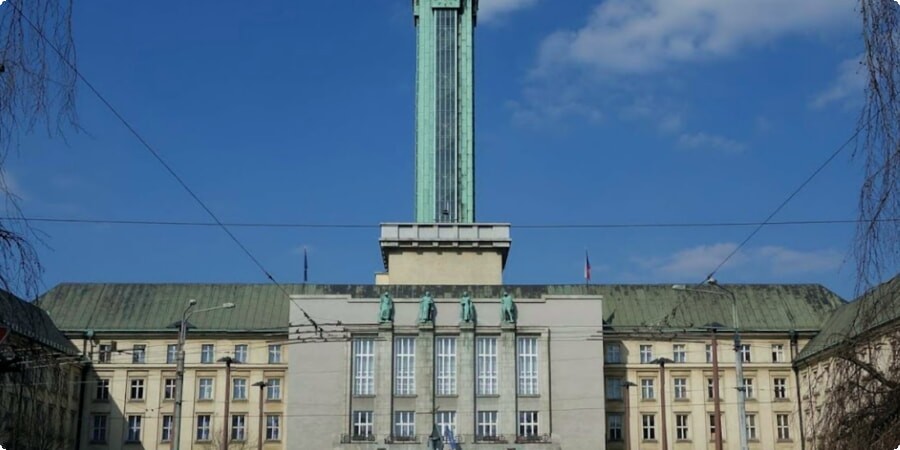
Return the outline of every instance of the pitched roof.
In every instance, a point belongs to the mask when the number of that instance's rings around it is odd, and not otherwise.
[[[198,309],[234,302],[237,308],[194,315],[190,321],[200,330],[230,332],[272,330],[287,330],[289,323],[289,301],[279,287],[269,284],[113,284],[71,283],[58,285],[41,297],[39,304],[48,311],[59,328],[65,331],[172,331],[171,324],[179,320],[189,299],[196,299]],[[467,290],[473,298],[498,298],[505,289],[516,298],[539,298],[543,295],[602,295],[604,299],[604,322],[610,330],[647,327],[678,329],[697,328],[712,322],[731,324],[731,299],[729,295],[712,287],[703,288],[703,292],[673,290],[671,285],[569,285],[447,286],[308,285],[292,284],[281,287],[290,294],[307,295],[349,295],[356,298],[377,298],[386,290],[396,298],[419,298],[428,290],[435,298],[458,298]],[[742,330],[760,331],[818,330],[833,310],[844,303],[837,295],[819,285],[803,284],[799,285],[727,285],[723,287],[735,293]]]
[[[851,338],[876,329],[900,319],[900,274],[892,279],[872,289],[854,301],[846,304],[836,310],[824,325],[822,331],[803,348],[797,359],[798,363],[814,357],[821,353],[836,347]]]
[[[0,289],[0,326],[8,327],[10,331],[49,348],[68,354],[77,354],[77,349],[57,328],[46,312],[33,304],[29,303],[6,291]]]

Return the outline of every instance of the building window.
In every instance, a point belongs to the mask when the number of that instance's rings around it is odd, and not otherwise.
[[[706,344],[705,347],[705,355],[706,363],[712,363],[713,357],[713,348],[711,344]]]
[[[716,396],[714,379],[712,378],[707,378],[707,399],[714,399]],[[721,397],[721,395],[718,396]]]
[[[234,346],[234,357],[233,355],[234,362],[241,363],[246,363],[248,360],[248,344],[238,344]]]
[[[456,411],[438,411],[435,416],[435,422],[439,431],[445,442],[449,441],[449,436],[456,436]]]
[[[127,429],[126,442],[137,443],[135,442],[140,442],[141,438],[142,416],[136,415],[129,415],[127,421]]]
[[[539,417],[537,411],[521,411],[519,414],[519,428],[518,435],[525,438],[537,436],[539,435]]]
[[[497,352],[497,337],[479,337],[476,344],[477,350],[477,394],[482,396],[498,394],[498,375]]]
[[[198,396],[198,400],[213,400],[213,378],[199,378]]]
[[[773,390],[775,399],[787,399],[787,378],[773,378]]]
[[[109,400],[110,393],[109,391],[110,383],[110,379],[97,379],[96,384],[95,399],[103,401]]]
[[[129,400],[144,400],[145,384],[144,379],[130,379],[130,393]]]
[[[655,415],[651,414],[643,414],[642,417],[642,434],[643,440],[656,440],[655,427]]]
[[[415,415],[414,411],[397,411],[395,414],[394,433],[393,437],[397,440],[412,440],[415,436]]]
[[[395,367],[395,379],[394,387],[395,395],[402,396],[415,395],[415,338],[411,337],[397,337],[394,341]]]
[[[606,380],[606,396],[608,400],[622,400],[622,379],[615,377],[607,377]]]
[[[281,378],[271,378],[266,381],[267,386],[266,389],[266,400],[272,401],[281,400],[282,396],[281,389]]]
[[[354,389],[354,395],[361,396],[369,396],[375,394],[374,387],[374,340],[370,338],[358,338],[353,340]],[[272,350],[272,346],[270,346],[269,354],[271,363]]]
[[[498,437],[497,429],[498,429],[498,411],[479,411],[477,415],[477,431],[476,439],[481,440],[488,440]]]
[[[243,400],[247,400],[248,396],[247,387],[247,379],[243,378],[236,378],[232,380],[232,399],[238,401]]]
[[[214,363],[215,359],[215,349],[214,344],[202,344],[201,349],[201,363],[206,364],[210,364]]]
[[[742,362],[748,363],[752,362],[751,353],[751,345],[749,344],[741,344],[740,351],[741,358]]]
[[[277,364],[282,363],[281,348],[281,344],[269,344],[268,347],[268,364]]]
[[[676,440],[680,440],[684,441],[690,439],[689,432],[689,415],[685,414],[675,414],[675,422]]]
[[[756,416],[755,414],[746,414],[746,429],[747,439],[754,440],[758,439],[757,435]]]
[[[112,346],[109,344],[100,344],[98,354],[98,363],[110,363],[112,354]]]
[[[456,341],[456,337],[439,337],[436,339],[437,353],[437,358],[436,379],[437,395],[445,396],[452,395],[456,395],[456,372],[457,368]]]
[[[177,344],[168,344],[166,354],[166,364],[173,364],[177,363],[178,348]]]
[[[605,349],[605,363],[617,364],[622,362],[621,351],[621,344],[617,342],[611,342],[606,344]]]
[[[280,423],[281,415],[266,415],[266,440],[273,441],[280,440]],[[371,418],[371,411],[370,413],[370,420]],[[370,426],[370,433],[371,431],[371,424]]]
[[[674,390],[674,399],[679,400],[687,399],[687,395],[688,391],[687,386],[687,378],[674,378],[673,382]]]
[[[709,421],[709,437],[710,441],[715,440],[716,432],[716,418],[715,414],[710,414],[708,415]]]
[[[538,395],[538,342],[537,337],[520,337],[518,340],[518,385],[519,395]]]
[[[640,363],[650,363],[653,359],[652,345],[640,345],[639,349],[640,353]]]
[[[369,440],[369,438],[373,436],[373,411],[353,411],[353,433],[352,440]]]
[[[177,380],[174,378],[164,378],[163,395],[163,400],[174,400],[176,395],[176,386]]]
[[[162,418],[160,440],[163,442],[168,442],[172,440],[173,426],[173,415],[163,415]]]
[[[96,414],[91,416],[91,443],[105,443],[107,440],[108,416]]]
[[[673,344],[673,359],[675,363],[686,363],[686,344]]]
[[[643,378],[645,379],[641,379],[641,398],[644,400],[651,400],[655,398],[654,389],[654,379]]]
[[[753,378],[744,378],[743,381],[744,392],[745,398],[749,399],[754,398],[755,394],[754,389]]]
[[[232,415],[231,420],[231,439],[237,441],[242,441],[246,440],[246,415],[241,414],[239,415]]]
[[[211,415],[197,415],[196,436],[196,441],[209,441],[211,438]]]
[[[618,442],[623,440],[623,416],[619,413],[612,413],[607,415],[607,441]]]
[[[142,344],[134,344],[132,351],[132,363],[137,364],[144,364],[146,361],[146,345]]]
[[[776,414],[776,419],[777,439],[782,441],[791,440],[790,435],[789,414]]]
[[[784,357],[784,344],[772,344],[772,362],[779,363],[784,362],[785,358]]]

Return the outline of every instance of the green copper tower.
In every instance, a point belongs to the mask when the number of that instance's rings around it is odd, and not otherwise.
[[[417,39],[416,128],[416,221],[420,223],[448,222],[453,223],[474,223],[474,75],[473,65],[474,53],[473,38],[478,6],[478,0],[413,0]]]

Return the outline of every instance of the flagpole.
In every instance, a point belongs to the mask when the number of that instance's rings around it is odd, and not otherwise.
[[[303,284],[307,284],[308,280],[308,263],[307,248],[308,247],[304,246],[304,250],[303,271]]]

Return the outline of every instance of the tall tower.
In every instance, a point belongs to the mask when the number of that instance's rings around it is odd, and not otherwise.
[[[448,222],[453,223],[474,223],[474,112],[473,33],[476,23],[478,0],[413,0],[417,34],[416,135],[416,221],[420,223]]]

